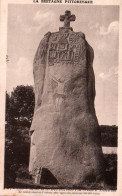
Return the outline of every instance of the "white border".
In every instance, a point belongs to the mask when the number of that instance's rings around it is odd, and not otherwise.
[[[34,189],[36,190],[28,189],[3,189],[4,175],[4,137],[5,133],[4,129],[5,109],[5,102],[6,80],[6,65],[7,43],[7,13],[8,3],[11,4],[34,4],[32,0],[1,0],[0,3],[0,14],[1,12],[0,19],[0,49],[1,53],[0,60],[0,156],[0,196],[6,195],[7,196],[17,196],[22,195],[20,196],[29,195],[51,195],[70,195],[74,194],[81,195],[99,195],[104,196],[102,195],[109,196],[113,195],[121,196],[122,194],[122,149],[122,129],[121,131],[122,126],[122,122],[121,118],[122,114],[122,90],[121,86],[122,82],[122,58],[121,54],[122,48],[122,17],[122,1],[120,0],[93,0],[93,4],[83,4],[81,4],[87,6],[92,5],[119,5],[120,7],[120,13],[119,34],[119,82],[118,89],[119,93],[118,104],[118,128],[119,126],[118,143],[118,182],[117,191],[102,191],[96,190],[98,191],[72,190],[45,190]],[[77,4],[69,3],[66,5],[77,5]],[[62,0],[63,4],[66,0]]]

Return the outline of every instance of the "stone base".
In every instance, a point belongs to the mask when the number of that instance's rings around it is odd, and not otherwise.
[[[58,183],[58,181],[57,180],[51,172],[46,168],[42,168],[38,170],[36,174],[37,175],[32,175],[33,182],[37,184],[53,185],[59,184]]]

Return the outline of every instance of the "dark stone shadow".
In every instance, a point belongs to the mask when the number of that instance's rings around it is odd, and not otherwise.
[[[54,185],[58,184],[58,182],[54,175],[46,168],[42,168],[41,179],[40,180],[40,184],[50,185]]]

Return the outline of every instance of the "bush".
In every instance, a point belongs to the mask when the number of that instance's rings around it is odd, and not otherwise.
[[[118,138],[117,140],[118,134],[118,127],[114,125],[112,126],[102,125],[100,126],[101,136],[102,142],[102,146],[105,146],[108,147],[106,146],[111,147],[117,147],[118,145]]]

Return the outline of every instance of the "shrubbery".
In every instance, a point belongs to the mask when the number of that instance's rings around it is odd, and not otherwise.
[[[119,146],[118,145],[117,143],[118,141],[117,136],[118,138],[118,127],[116,125],[110,126],[105,125],[101,125],[100,127],[102,142],[102,146],[115,147]]]
[[[5,137],[5,187],[14,187],[14,182],[17,174],[18,176],[20,172],[20,170],[22,170],[23,166],[27,168],[29,164],[29,160],[30,142],[29,130],[31,123],[33,115],[34,109],[34,102],[35,102],[34,98],[34,94],[32,86],[17,86],[11,94],[6,93],[6,116]]]

